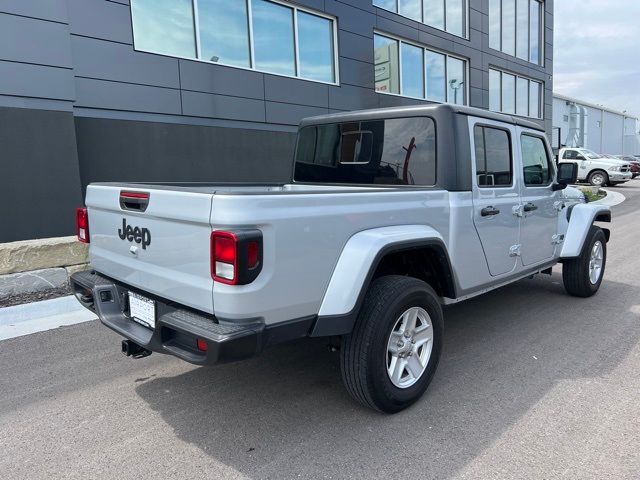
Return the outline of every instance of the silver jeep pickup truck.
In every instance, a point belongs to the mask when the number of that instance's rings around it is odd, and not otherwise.
[[[304,120],[300,125],[291,182],[280,185],[96,183],[87,188],[86,209],[77,209],[78,240],[90,243],[91,270],[73,274],[71,282],[77,299],[123,337],[122,352],[137,358],[156,352],[170,354],[197,365],[233,361],[253,356],[269,346],[303,337],[325,337],[340,350],[342,375],[347,391],[363,405],[385,412],[397,412],[415,402],[424,393],[436,370],[444,340],[443,305],[459,302],[537,273],[549,273],[555,264],[562,263],[564,285],[568,294],[587,298],[598,291],[604,273],[609,232],[593,224],[612,219],[608,207],[585,203],[582,195],[567,185],[576,182],[576,164],[555,165],[546,136],[536,123],[466,107],[442,105],[383,109],[328,115]]]

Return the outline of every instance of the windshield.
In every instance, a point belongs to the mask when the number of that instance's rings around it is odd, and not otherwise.
[[[585,156],[590,159],[604,158],[602,156],[590,150],[584,149],[580,149],[582,150],[579,150],[581,154]]]

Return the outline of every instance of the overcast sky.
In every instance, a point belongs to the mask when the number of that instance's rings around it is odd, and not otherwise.
[[[554,92],[630,113],[640,117],[640,0],[555,0],[554,5]]]

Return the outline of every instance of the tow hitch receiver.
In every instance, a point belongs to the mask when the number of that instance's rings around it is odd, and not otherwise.
[[[136,359],[144,358],[152,354],[152,352],[146,349],[141,346],[130,340],[123,340],[121,345],[122,349],[122,354],[128,357],[130,356]]]

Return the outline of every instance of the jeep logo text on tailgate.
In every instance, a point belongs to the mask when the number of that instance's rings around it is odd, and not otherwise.
[[[123,240],[134,241],[139,244],[141,243],[144,250],[151,242],[151,236],[150,232],[147,228],[133,227],[131,225],[127,225],[126,218],[123,218],[122,224],[122,228],[118,230],[118,234],[119,238]]]

